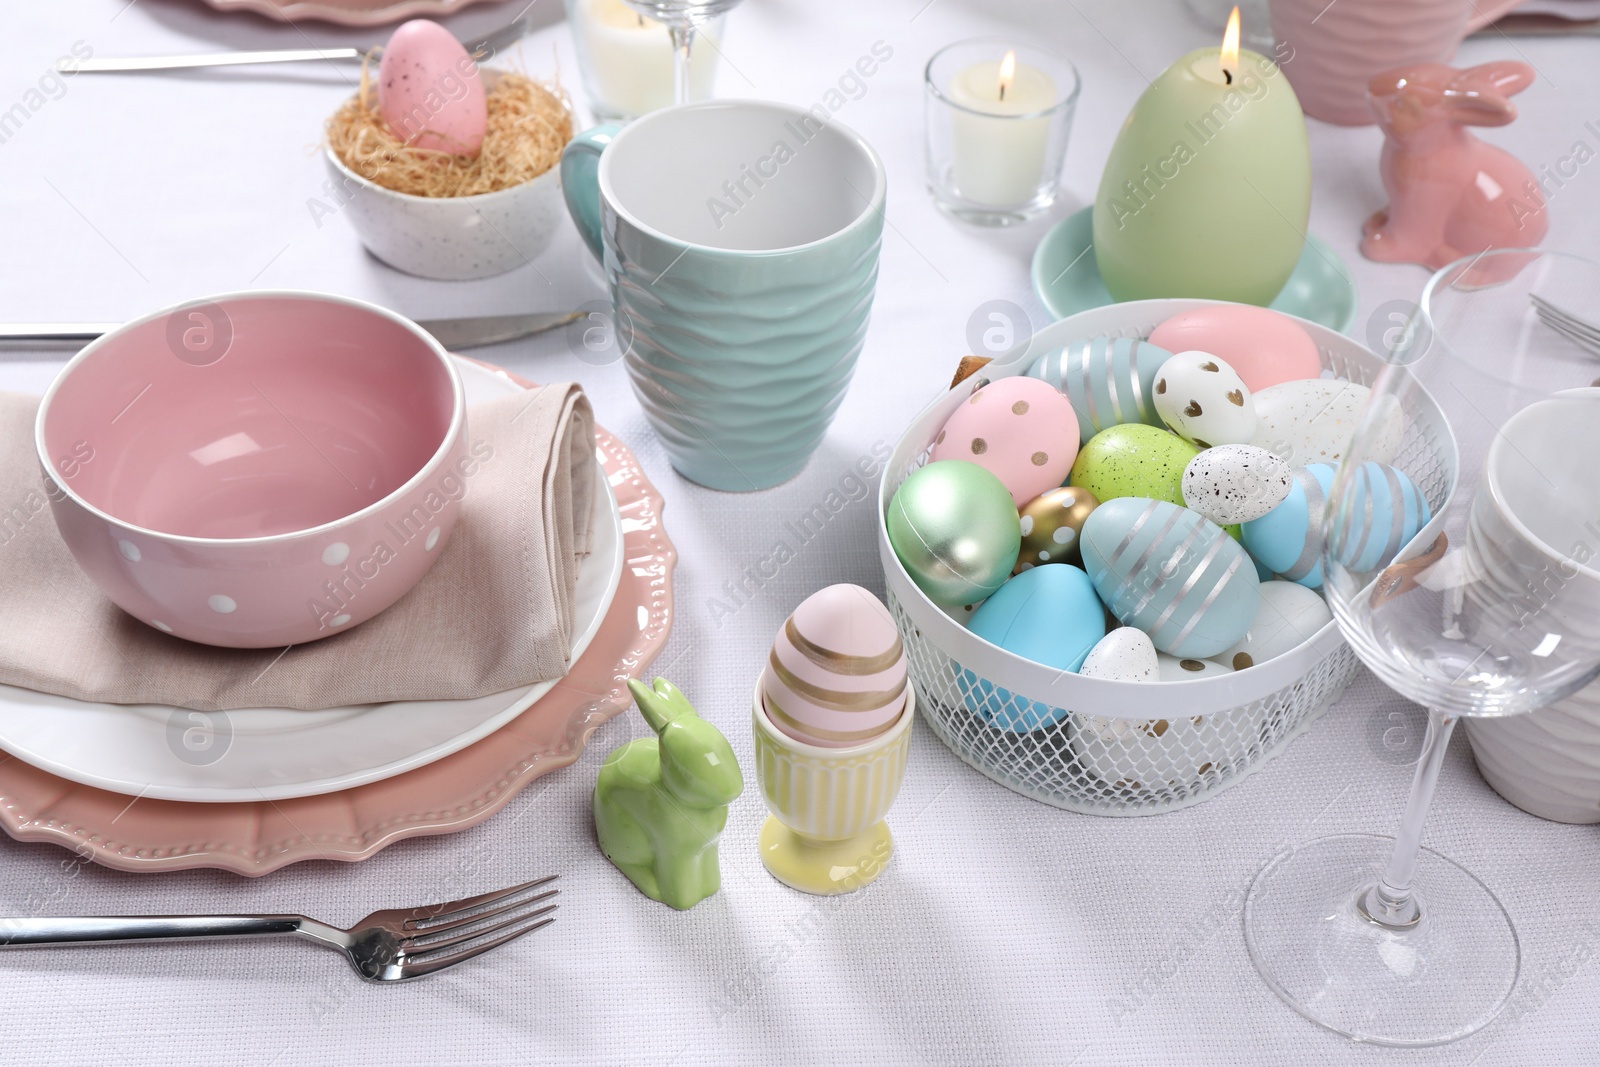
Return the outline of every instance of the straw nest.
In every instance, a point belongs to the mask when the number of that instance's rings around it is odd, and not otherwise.
[[[369,71],[372,55],[363,65],[359,92],[346,101],[327,122],[326,137],[331,150],[348,169],[386,188],[419,197],[458,197],[494,192],[528,182],[555,166],[572,135],[571,101],[559,84],[545,84],[514,71],[481,71],[486,80],[487,127],[479,156],[471,157],[408,145],[396,136],[377,111],[377,92]]]

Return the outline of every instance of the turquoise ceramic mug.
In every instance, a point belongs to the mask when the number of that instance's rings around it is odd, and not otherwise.
[[[878,156],[859,135],[827,119],[827,113],[756,101],[716,101],[655,111],[624,127],[602,126],[577,136],[562,154],[561,175],[569,212],[606,272],[617,317],[617,330],[632,384],[675,469],[692,481],[716,489],[746,491],[776,486],[797,474],[818,446],[844,394],[865,336],[877,273],[887,178]]]

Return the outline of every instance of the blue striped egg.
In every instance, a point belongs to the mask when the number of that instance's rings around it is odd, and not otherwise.
[[[1259,607],[1259,580],[1248,556],[1224,530],[1192,510],[1164,501],[1129,496],[1102,502],[1085,522],[1080,539],[1085,567],[1100,597],[1121,622],[1145,631],[1159,651],[1182,658],[1203,658],[1224,651],[1244,636]]]
[[[1109,426],[1134,423],[1165,427],[1153,403],[1154,380],[1161,365],[1171,358],[1170,352],[1142,340],[1100,337],[1071,343],[1060,350],[1042,356],[1028,369],[1027,375],[1053,385],[1068,397],[1078,417],[1082,444]]]
[[[1318,463],[1296,470],[1288,497],[1267,514],[1242,525],[1242,541],[1253,558],[1276,575],[1314,589],[1323,585],[1323,517],[1336,469],[1335,465]],[[1340,562],[1358,571],[1372,571],[1386,565],[1431,517],[1430,509],[1420,490],[1405,473],[1389,465],[1370,461],[1361,465],[1352,488],[1349,530],[1340,539]]]
[[[1031,660],[1066,671],[1077,671],[1090,651],[1105,635],[1105,616],[1094,587],[1083,570],[1070,564],[1034,567],[1013,577],[978,607],[970,621],[968,629],[996,646]],[[1059,719],[1065,712],[999,688],[962,667],[957,675],[974,711],[993,726],[1016,732],[1034,731]]]

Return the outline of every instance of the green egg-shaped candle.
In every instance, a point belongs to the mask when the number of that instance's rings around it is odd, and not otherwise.
[[[1267,305],[1278,295],[1302,253],[1310,207],[1311,169],[1305,122],[1297,97],[1280,69],[1268,59],[1246,49],[1225,69],[1219,47],[1190,52],[1162,73],[1139,98],[1121,129],[1105,166],[1093,210],[1093,240],[1098,267],[1108,290],[1116,300],[1181,297],[1208,298]]]

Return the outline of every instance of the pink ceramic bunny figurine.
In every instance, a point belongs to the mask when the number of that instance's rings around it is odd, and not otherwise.
[[[1391,202],[1365,222],[1361,252],[1372,261],[1420,263],[1433,270],[1490,248],[1536,247],[1549,229],[1544,196],[1529,169],[1507,152],[1479,141],[1466,127],[1507,125],[1517,114],[1508,98],[1533,82],[1534,70],[1522,62],[1502,61],[1460,70],[1438,63],[1421,63],[1384,72],[1370,79],[1368,101],[1386,137],[1380,160],[1382,180]]]

